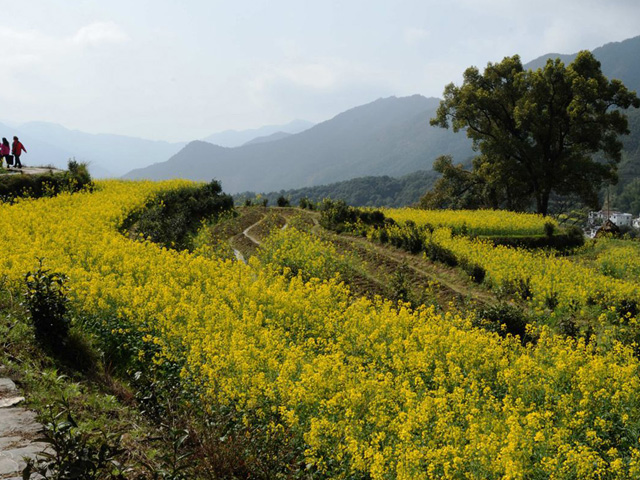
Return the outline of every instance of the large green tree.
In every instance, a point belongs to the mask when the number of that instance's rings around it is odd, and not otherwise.
[[[589,205],[597,205],[599,192],[604,182],[616,182],[616,167],[621,158],[622,145],[618,135],[628,134],[627,120],[621,109],[640,106],[640,101],[634,91],[630,91],[618,80],[608,80],[601,71],[600,64],[589,51],[581,51],[571,65],[565,66],[559,59],[548,60],[544,68],[533,71],[524,69],[519,56],[507,57],[498,64],[489,63],[483,73],[473,66],[465,70],[462,87],[450,84],[445,88],[444,97],[431,124],[458,131],[464,129],[480,155],[473,161],[473,172],[495,192],[512,192],[508,202],[514,205],[533,204],[539,213],[548,214],[550,195],[576,195]]]

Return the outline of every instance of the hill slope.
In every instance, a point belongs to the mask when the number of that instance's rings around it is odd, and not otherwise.
[[[251,140],[245,143],[244,145],[249,145],[279,140],[288,137],[292,135],[292,133],[282,132],[284,131],[279,131],[270,135],[258,137]]]
[[[306,198],[314,202],[319,202],[326,198],[337,200],[343,200],[350,205],[374,207],[382,206],[391,207],[407,206],[418,202],[420,198],[433,184],[440,175],[432,170],[427,171],[417,171],[399,178],[394,178],[387,176],[367,176],[330,184],[261,194],[261,198],[266,198],[269,205],[276,205],[278,197],[283,196],[289,200],[292,205],[298,205],[301,198]],[[235,196],[234,200],[239,204],[243,203],[245,199],[255,199],[256,195],[254,192],[245,192]]]
[[[210,135],[202,139],[202,141],[225,147],[232,148],[241,146],[255,139],[269,136],[278,132],[282,132],[290,134],[295,134],[311,128],[314,124],[305,120],[295,120],[284,125],[269,125],[254,129],[243,130],[239,131],[235,130],[227,130]]]
[[[472,155],[470,142],[464,135],[429,126],[429,120],[434,114],[439,103],[438,99],[415,95],[410,97],[380,99],[344,112],[301,133],[272,142],[248,145],[231,149],[202,142],[192,142],[166,162],[130,172],[125,178],[163,179],[181,177],[197,180],[219,179],[227,192],[254,191],[270,191],[323,184],[369,175],[401,176],[421,169],[429,169],[437,155],[449,153],[459,160]]]
[[[597,48],[592,51],[594,55],[601,63],[603,73],[611,79],[615,78],[620,80],[629,88],[638,92],[640,91],[640,62],[637,61],[640,55],[640,35],[620,42],[612,42]],[[572,54],[547,54],[537,58],[524,65],[527,69],[535,69],[543,67],[549,58],[559,58],[566,64],[572,62],[577,55],[577,52]]]

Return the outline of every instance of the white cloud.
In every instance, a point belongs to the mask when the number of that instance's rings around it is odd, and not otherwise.
[[[412,27],[408,27],[404,29],[403,34],[405,43],[409,45],[414,45],[424,40],[430,36],[429,31],[420,28]]]
[[[87,45],[94,46],[102,44],[112,44],[123,43],[129,40],[129,36],[116,24],[113,22],[97,22],[80,28],[76,34],[72,37],[71,41],[76,44],[81,45]]]

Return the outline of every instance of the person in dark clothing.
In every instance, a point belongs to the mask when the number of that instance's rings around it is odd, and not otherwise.
[[[19,140],[17,136],[13,137],[12,151],[15,161],[15,168],[22,168],[22,163],[21,165],[20,157],[23,151],[27,154],[27,151],[23,144]]]

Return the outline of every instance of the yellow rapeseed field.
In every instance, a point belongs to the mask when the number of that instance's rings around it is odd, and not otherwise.
[[[501,210],[428,210],[408,208],[399,208],[397,209],[381,209],[385,216],[391,218],[400,224],[409,220],[415,222],[418,226],[429,225],[433,227],[447,227],[457,231],[463,231],[470,234],[485,236],[510,235],[544,235],[544,223],[550,223],[557,227],[555,220],[538,214],[518,213]]]
[[[45,257],[45,266],[68,275],[75,308],[101,317],[117,336],[119,319],[130,327],[130,334],[160,347],[154,363],[180,361],[182,378],[199,392],[201,402],[212,415],[223,406],[236,410],[246,425],[261,424],[274,435],[285,434],[299,443],[307,463],[315,467],[318,477],[390,479],[456,478],[475,479],[592,479],[640,477],[640,367],[630,348],[617,344],[605,351],[581,341],[563,340],[542,329],[537,344],[524,347],[516,340],[472,328],[468,318],[423,308],[414,311],[403,305],[352,297],[338,280],[321,281],[310,277],[280,275],[254,261],[248,265],[164,249],[145,241],[134,242],[117,233],[118,223],[152,193],[180,186],[181,182],[152,183],[111,181],[99,183],[100,191],[0,206],[0,238],[5,251],[0,258],[0,274],[18,289],[25,273],[37,267],[37,257]],[[317,255],[317,243],[308,255]]]

